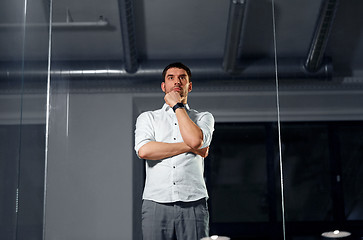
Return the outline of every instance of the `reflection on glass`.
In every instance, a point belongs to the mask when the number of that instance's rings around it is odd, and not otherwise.
[[[285,193],[285,205],[287,221],[328,221],[332,220],[332,209],[329,156],[329,131],[327,125],[316,123],[307,123],[303,124],[295,123],[284,123],[282,131],[283,147],[284,170],[283,175],[285,180],[285,186],[287,190]]]
[[[363,191],[362,187],[363,179],[363,142],[362,138],[363,128],[363,122],[351,122],[347,124],[344,124],[338,128],[339,134],[339,140],[340,147],[342,167],[342,178],[344,195],[345,215],[347,220],[363,221]]]
[[[264,125],[232,124],[217,123],[213,141],[211,148],[211,158],[207,161],[209,173],[208,180],[208,185],[210,189],[211,204],[211,214],[212,222],[261,222],[268,221],[269,217],[267,191],[267,176],[266,139],[266,131]]]
[[[3,74],[6,63],[11,61],[10,67],[14,68],[21,69],[22,63],[24,32],[22,27],[17,32],[2,28],[0,30],[0,51],[2,63],[1,68],[2,73],[0,76],[0,140],[0,210],[0,237],[6,240],[16,238],[19,204],[19,186],[21,181],[19,180],[22,130],[21,123],[22,99],[20,94],[21,90],[22,79],[21,74],[10,80],[7,74]],[[24,18],[24,1],[0,1],[0,24],[13,23],[17,23],[23,26]]]
[[[45,1],[37,0],[32,1],[18,0],[5,0],[0,2],[0,56],[1,60],[0,69],[0,180],[0,190],[1,194],[0,203],[0,238],[5,240],[20,239],[42,239],[43,229],[43,202],[44,180],[45,132],[45,106],[46,92],[44,87],[46,80],[41,75],[35,74],[47,70],[48,34],[49,9]],[[39,23],[43,26],[36,29],[29,27],[31,23]]]
[[[306,71],[306,77],[300,78],[293,76],[286,78],[279,78],[281,110],[282,156],[284,167],[283,176],[285,181],[284,190],[286,213],[286,230],[288,238],[320,239],[323,232],[332,232],[337,229],[341,231],[348,230],[352,233],[352,239],[359,239],[362,235],[361,226],[362,215],[362,192],[360,187],[363,182],[361,177],[362,166],[358,160],[362,157],[362,138],[356,137],[362,133],[362,93],[363,79],[362,70],[363,66],[362,51],[362,28],[348,23],[362,10],[363,4],[358,0],[354,6],[345,1],[328,0],[299,2],[293,1],[278,5],[280,20],[277,24],[277,56],[279,61],[289,56],[301,57],[303,64],[302,68]],[[278,64],[278,70],[281,74],[285,71]],[[325,76],[316,74],[323,71]],[[343,47],[349,45],[349,51]]]

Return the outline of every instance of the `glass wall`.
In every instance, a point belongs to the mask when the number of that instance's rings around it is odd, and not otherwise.
[[[238,54],[238,60],[235,75],[242,74],[241,78],[231,84],[234,89],[229,91],[220,86],[220,92],[209,102],[209,106],[216,119],[215,129],[209,155],[205,161],[206,167],[206,178],[209,195],[209,200],[211,235],[227,236],[233,239],[283,239],[283,219],[281,198],[279,156],[278,147],[279,135],[278,122],[279,118],[277,105],[278,101],[276,71],[274,24],[272,6],[270,1],[246,1],[246,6]],[[249,67],[256,63],[258,67],[255,74],[249,78],[243,78],[243,73],[248,71]],[[255,49],[257,45],[262,47],[256,52],[251,52],[251,49]],[[230,1],[230,15],[233,4],[240,1]],[[214,109],[214,104],[218,105],[218,109]],[[218,98],[219,94],[226,96]]]
[[[46,97],[47,69],[48,63],[49,17],[49,10],[42,1],[6,0],[0,2],[0,53],[1,57],[0,90],[0,190],[0,237],[5,240],[16,239],[42,239],[43,230],[44,179],[45,155]],[[32,74],[37,71],[42,74]]]
[[[280,0],[276,1],[248,1],[238,51],[236,75],[231,76],[223,72],[218,80],[201,79],[195,82],[190,100],[191,107],[212,112],[216,120],[215,130],[210,153],[205,162],[205,176],[210,197],[211,234],[225,235],[235,239],[320,239],[322,233],[337,230],[351,232],[350,239],[360,239],[363,235],[363,166],[361,162],[363,155],[363,83],[362,72],[352,70],[362,67],[359,40],[362,30],[360,26],[338,24],[361,16],[359,8],[352,10],[351,3],[342,1],[311,1],[306,3]],[[114,25],[103,27],[105,20],[92,4],[86,6],[69,1],[19,0],[1,0],[0,6],[0,238],[5,240],[22,239],[140,239],[140,208],[144,174],[143,163],[136,158],[132,143],[135,120],[139,113],[156,108],[163,103],[158,81],[144,82],[126,73],[119,58],[123,55],[118,14],[116,10],[107,18]],[[148,73],[152,78],[162,55],[147,56],[150,50],[148,39],[161,40],[149,33],[146,17],[152,18],[155,13],[144,6],[150,6],[146,3],[136,8],[141,16],[138,20],[141,56],[151,62]],[[304,12],[298,6],[313,4],[315,11]],[[253,52],[257,39],[263,43],[260,52]],[[295,35],[288,31],[292,25],[299,27],[300,32]],[[92,48],[106,51],[105,55],[92,55]],[[82,11],[89,11],[91,18],[77,18]],[[117,49],[107,50],[115,41],[119,45]],[[207,77],[208,66],[198,73]],[[291,52],[291,42],[301,52]],[[307,18],[316,20],[315,24],[304,22]],[[227,10],[231,1],[222,6]],[[251,74],[249,66],[255,66]],[[157,24],[162,19],[154,18]]]
[[[359,14],[357,9],[352,11],[350,3],[334,1],[319,1],[300,3],[293,1],[272,1],[274,16],[269,16],[271,27],[275,32],[271,34],[276,42],[277,69],[279,113],[280,121],[271,121],[266,116],[265,121],[255,120],[249,121],[217,122],[210,159],[207,163],[207,173],[211,195],[210,206],[213,231],[237,239],[321,239],[323,233],[337,239],[343,234],[350,233],[348,239],[362,239],[362,192],[360,187],[363,183],[361,162],[363,141],[361,137],[363,124],[362,113],[362,83],[363,77],[361,72],[351,70],[356,67],[361,68],[363,64],[360,52],[361,46],[357,38],[362,30],[361,26],[345,25],[340,24]],[[303,75],[294,74],[290,75],[286,63],[287,58],[301,67],[297,70]],[[315,11],[303,12],[304,4],[313,4]],[[249,4],[250,12],[254,5],[262,9],[262,1]],[[295,44],[300,51],[291,52],[286,47]],[[299,29],[296,34],[286,30],[292,26]],[[244,36],[244,46],[248,45],[248,37]],[[291,60],[292,56],[302,56],[296,59]],[[256,29],[259,22],[254,21]],[[316,19],[315,23],[307,19]],[[301,42],[306,44],[301,49]],[[283,172],[280,176],[280,166]]]
[[[352,69],[363,66],[359,52],[361,48],[356,38],[357,34],[362,31],[361,26],[353,26],[347,27],[343,23],[359,15],[359,11],[346,1],[316,1],[315,12],[304,12],[294,8],[287,2],[275,6],[279,11],[277,17],[285,15],[294,14],[296,21],[285,22],[281,21],[276,24],[277,54],[278,60],[282,61],[289,52],[284,47],[286,42],[298,42],[302,40],[306,43],[304,52],[299,53],[304,57],[302,62],[308,77],[304,79],[280,79],[281,138],[286,221],[286,231],[288,239],[322,239],[321,233],[328,233],[336,238],[340,237],[340,233],[331,234],[336,230],[351,232],[349,239],[361,239],[363,214],[361,210],[362,202],[362,191],[356,187],[363,184],[361,176],[362,168],[361,160],[363,141],[361,137],[363,124],[362,117],[362,86],[363,74]],[[295,34],[283,31],[287,25],[299,25],[300,31]],[[305,20],[309,18],[316,19],[314,26],[309,26]],[[309,74],[317,74],[324,70],[325,76],[313,77]],[[290,11],[283,11],[286,5],[290,5]],[[348,44],[351,50],[347,51]],[[293,87],[290,81],[294,81]]]

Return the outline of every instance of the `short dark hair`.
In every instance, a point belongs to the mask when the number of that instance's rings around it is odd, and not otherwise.
[[[172,63],[165,67],[162,73],[163,81],[165,80],[166,73],[168,69],[173,68],[177,68],[185,70],[189,78],[189,82],[191,78],[191,71],[187,66],[180,62],[174,62],[176,63]]]

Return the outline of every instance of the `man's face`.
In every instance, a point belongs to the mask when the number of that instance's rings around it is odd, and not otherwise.
[[[188,94],[192,89],[192,84],[189,80],[189,77],[184,69],[176,68],[171,68],[166,71],[164,82],[162,82],[161,87],[162,89],[166,94],[172,91],[175,91],[179,93],[182,98],[186,98]]]

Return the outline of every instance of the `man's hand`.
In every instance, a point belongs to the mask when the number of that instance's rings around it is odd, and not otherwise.
[[[209,147],[205,147],[207,148],[197,149],[193,149],[192,151],[193,153],[201,156],[201,157],[206,158],[208,155],[209,151]]]
[[[166,104],[167,104],[171,107],[172,107],[176,104],[182,101],[182,99],[179,93],[175,91],[172,91],[166,94],[165,95],[164,99]]]

